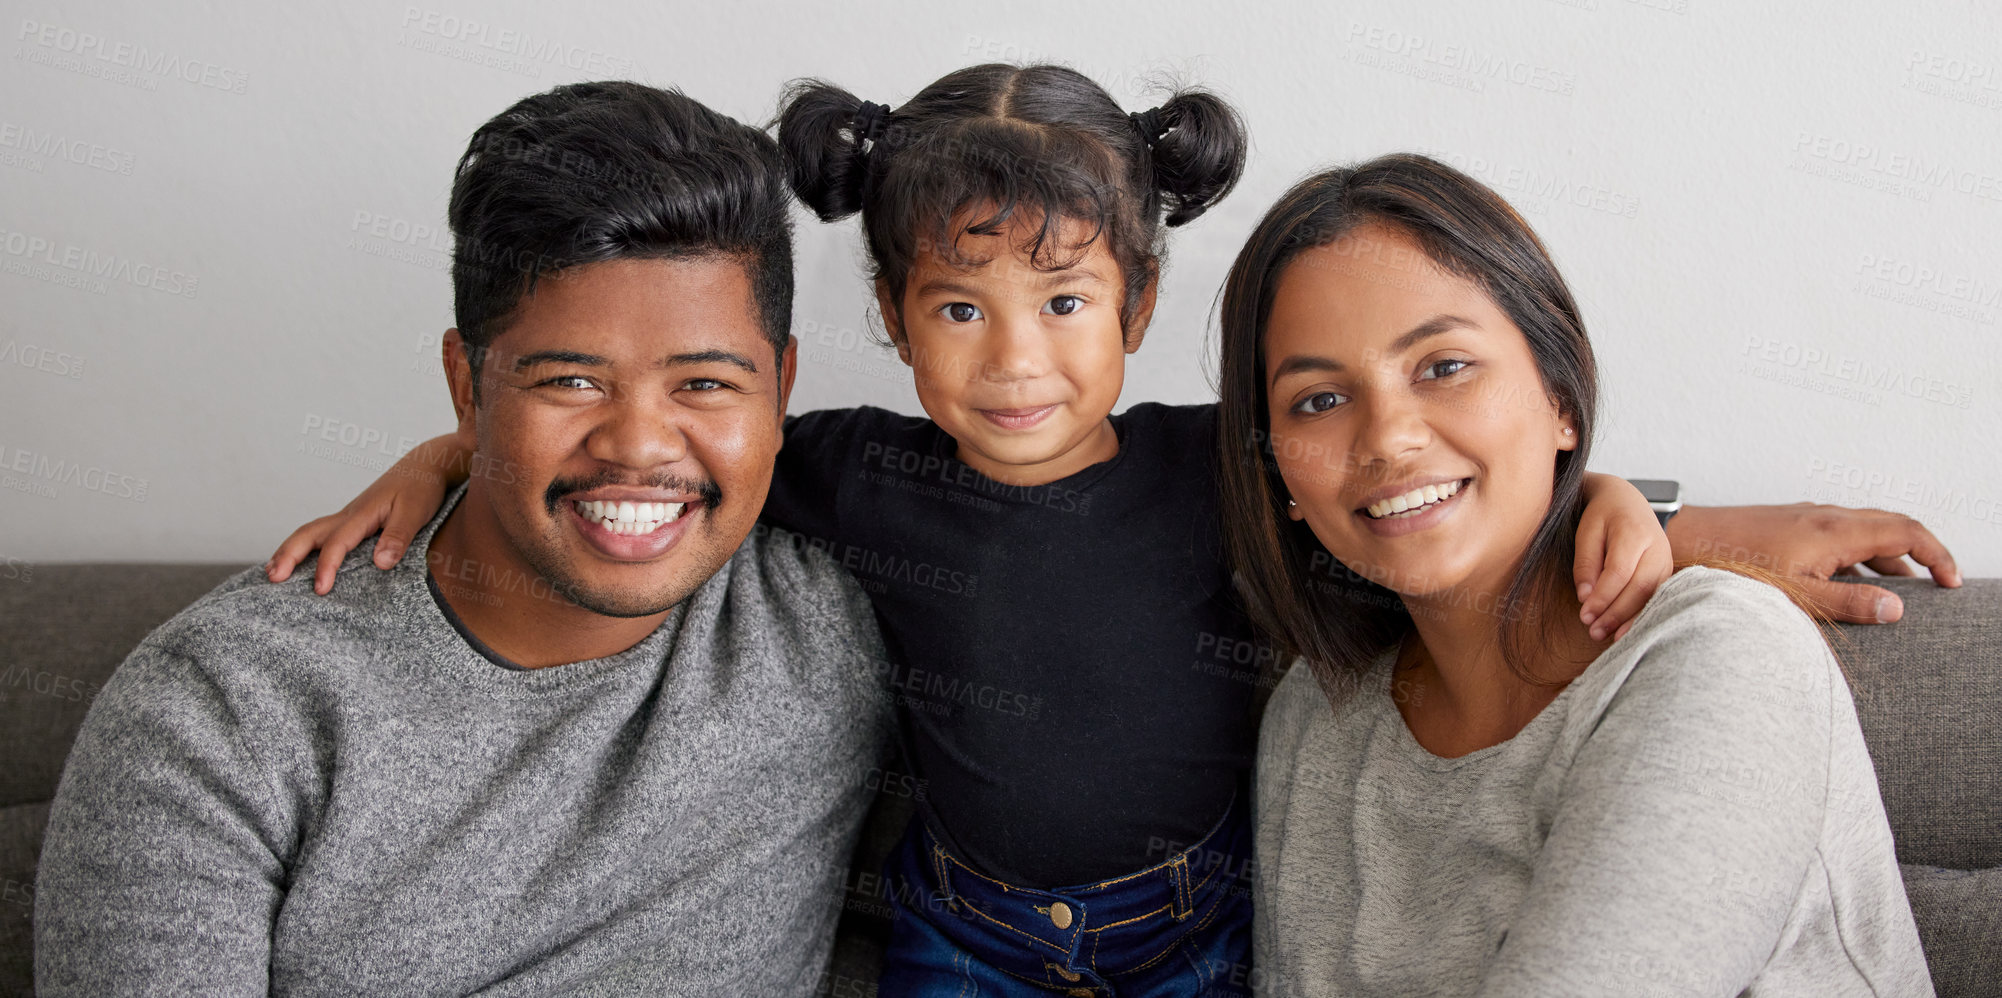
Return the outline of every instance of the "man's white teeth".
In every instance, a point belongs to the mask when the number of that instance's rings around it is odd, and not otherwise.
[[[1451,497],[1459,491],[1462,483],[1458,480],[1434,485],[1427,485],[1402,495],[1379,501],[1365,508],[1370,517],[1378,519],[1403,513],[1410,512]]]
[[[639,535],[650,533],[664,524],[678,520],[685,509],[686,503],[625,502],[621,501],[580,501],[573,504],[580,516],[600,525],[613,533]]]

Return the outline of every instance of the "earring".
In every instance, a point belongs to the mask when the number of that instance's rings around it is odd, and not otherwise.
[[[1293,507],[1297,507],[1297,500],[1290,498],[1286,501],[1289,508]]]
[[[1573,429],[1569,427],[1565,427],[1562,431],[1564,435],[1569,436],[1573,434]]]

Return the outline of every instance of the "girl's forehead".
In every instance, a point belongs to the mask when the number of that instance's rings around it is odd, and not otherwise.
[[[933,279],[968,279],[1029,285],[1047,284],[1054,278],[1094,280],[1109,284],[1117,283],[1121,272],[1106,234],[1083,222],[1067,219],[1052,232],[1045,232],[1039,219],[1031,220],[1016,216],[999,228],[975,232],[965,225],[955,226],[950,244],[924,243],[914,255],[910,283]]]

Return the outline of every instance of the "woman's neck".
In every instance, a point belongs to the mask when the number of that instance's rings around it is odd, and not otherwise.
[[[1536,653],[1534,660],[1523,663],[1538,682],[1527,681],[1511,669],[1503,650],[1503,633],[1495,608],[1501,601],[1488,595],[1476,600],[1459,591],[1405,600],[1413,619],[1416,637],[1401,649],[1394,698],[1410,732],[1423,748],[1439,757],[1457,757],[1512,739],[1611,643],[1591,639],[1588,627],[1578,620],[1580,603],[1564,586],[1555,586],[1551,597],[1522,607],[1526,627],[1534,628]]]

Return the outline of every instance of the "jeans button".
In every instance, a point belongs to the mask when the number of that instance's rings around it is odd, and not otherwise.
[[[1052,904],[1049,909],[1049,916],[1054,926],[1060,930],[1068,929],[1074,920],[1070,906],[1060,901]]]

